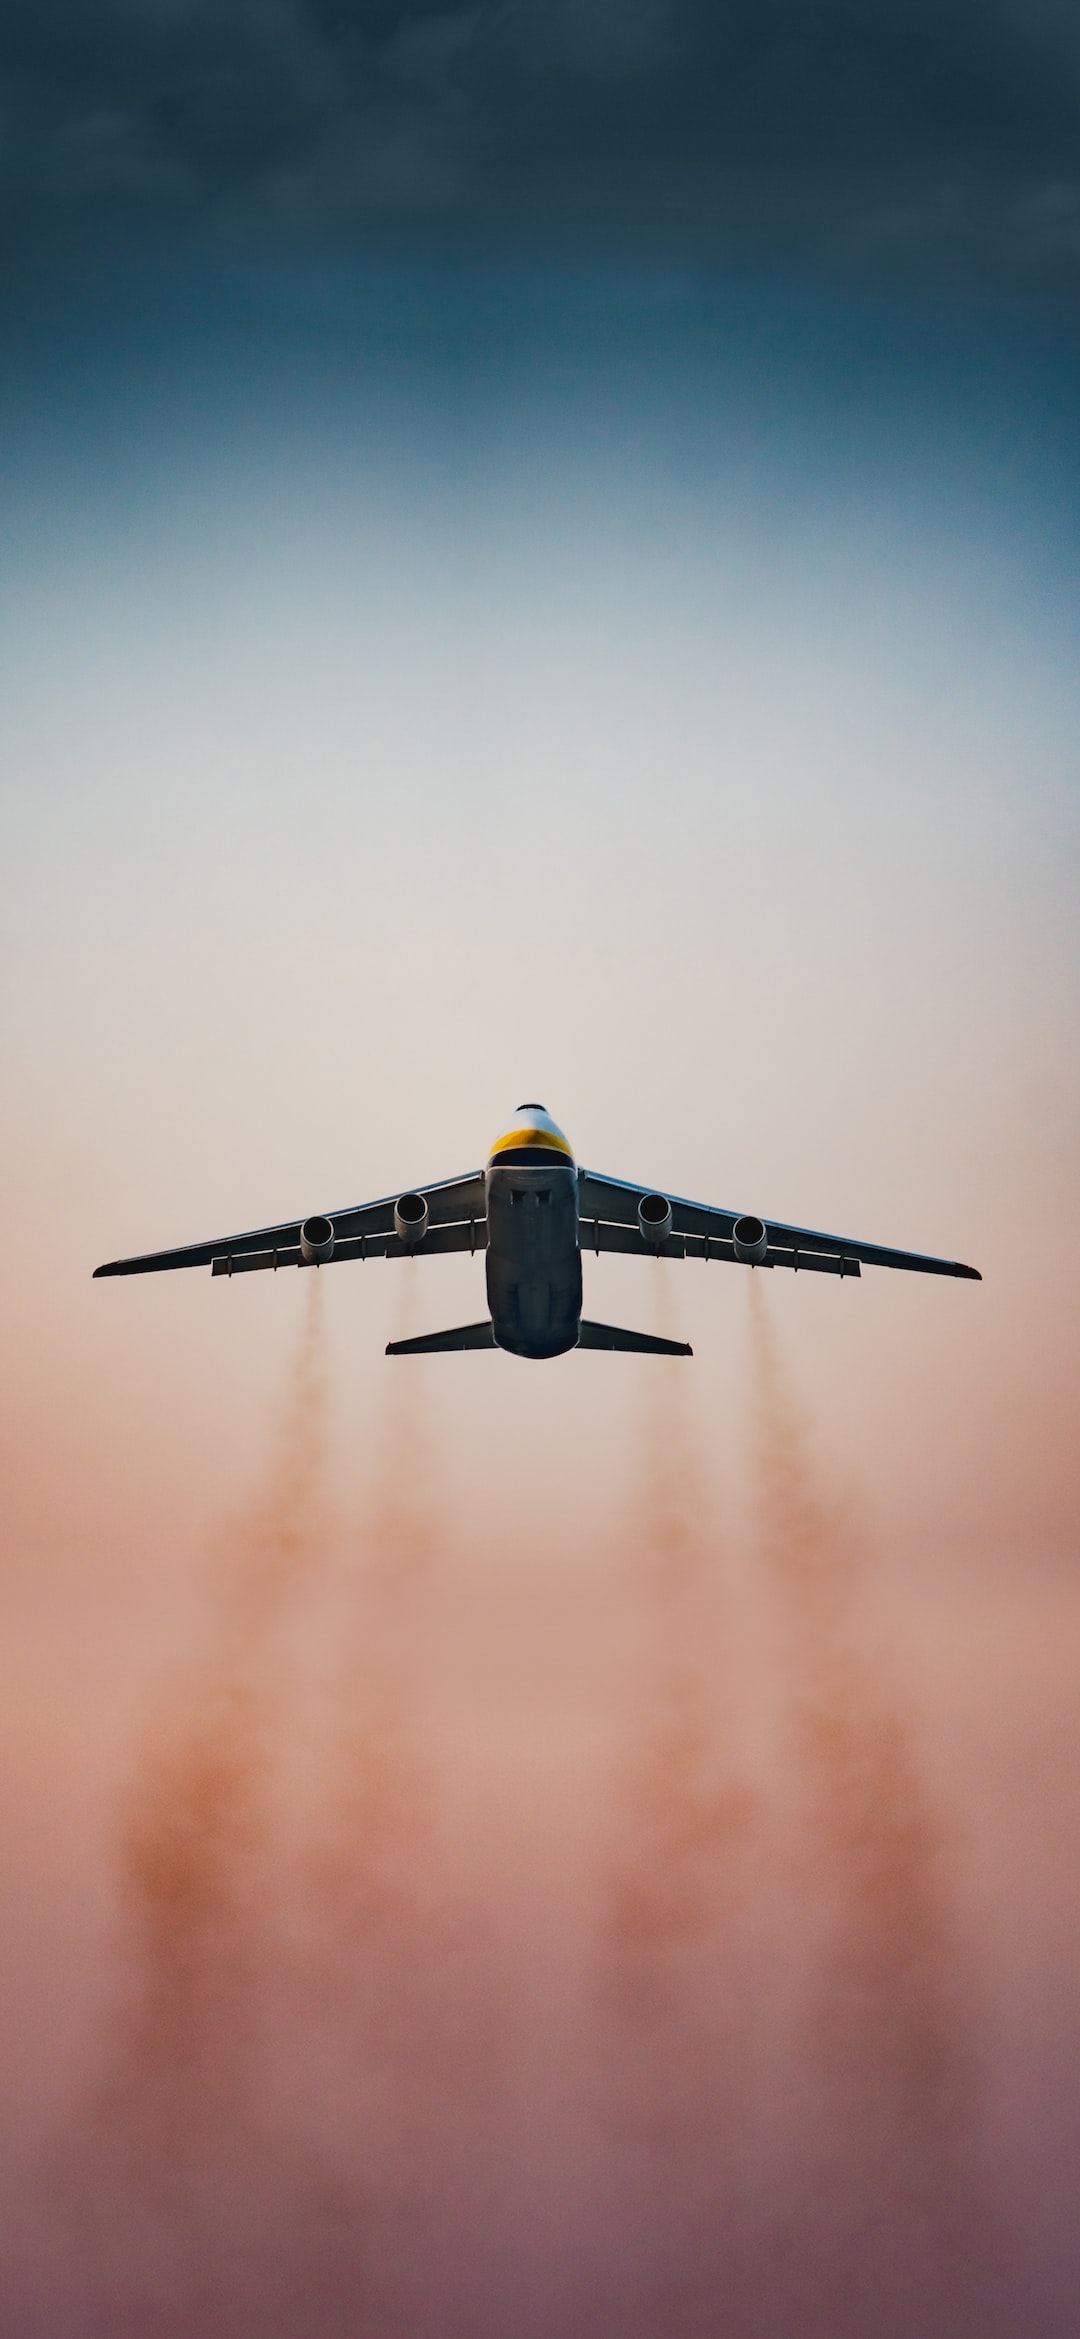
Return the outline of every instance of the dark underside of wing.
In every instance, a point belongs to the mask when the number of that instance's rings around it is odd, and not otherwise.
[[[301,1230],[311,1222],[307,1218],[168,1250],[110,1261],[94,1270],[98,1278],[210,1265],[215,1276],[312,1263],[301,1254]],[[427,1230],[419,1247],[426,1254],[458,1250],[482,1250],[486,1244],[486,1206],[483,1172],[415,1189],[427,1204]],[[392,1195],[370,1203],[323,1214],[332,1231],[332,1251],[317,1263],[364,1258],[406,1255],[414,1246],[396,1231],[395,1210],[403,1195]]]
[[[746,1215],[670,1196],[671,1229],[659,1242],[642,1234],[638,1205],[657,1191],[582,1171],[579,1180],[580,1235],[582,1250],[737,1262],[736,1233],[748,1227]],[[756,1223],[764,1230],[765,1254],[747,1263],[856,1277],[864,1264],[979,1281],[980,1271],[966,1264],[760,1218]]]

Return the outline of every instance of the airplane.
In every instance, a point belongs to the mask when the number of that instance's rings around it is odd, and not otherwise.
[[[979,1270],[963,1264],[821,1233],[691,1201],[580,1169],[565,1136],[542,1104],[521,1104],[513,1123],[496,1141],[484,1170],[346,1209],[189,1246],[109,1262],[94,1270],[97,1278],[209,1265],[214,1276],[378,1257],[427,1256],[457,1251],[485,1252],[488,1315],[482,1322],[388,1343],[387,1356],[498,1348],[529,1359],[549,1359],[577,1348],[689,1357],[687,1343],[594,1322],[582,1316],[582,1252],[713,1260],[858,1277],[864,1264],[981,1281]]]

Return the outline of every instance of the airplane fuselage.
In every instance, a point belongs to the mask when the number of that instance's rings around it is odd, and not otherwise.
[[[496,1344],[518,1356],[548,1359],[574,1348],[578,1343],[582,1304],[582,1282],[576,1168],[553,1154],[540,1165],[491,1163],[485,1173],[487,1204],[486,1290]]]

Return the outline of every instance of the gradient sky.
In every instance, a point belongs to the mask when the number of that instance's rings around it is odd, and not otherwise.
[[[845,1966],[779,1841],[800,1794],[849,1951],[858,1893],[837,1849],[837,1785],[799,1732],[828,1614],[890,1655],[847,1702],[856,1772],[891,1731],[908,1836],[945,1849],[908,1869],[909,1967],[876,1959],[864,2061],[906,2135],[887,2009],[923,1985],[939,2012],[965,1997],[980,2106],[947,2147],[1011,2239],[993,2313],[1041,2339],[1072,2329],[1080,2048],[1077,1966],[1077,704],[1080,523],[1080,27],[1070,6],[840,4],[174,5],[4,7],[0,256],[1,1026],[8,1244],[3,1356],[5,1687],[2,2141],[11,2333],[238,2331],[258,2308],[240,2278],[162,2304],[146,2266],[255,2265],[271,2227],[323,2228],[324,2182],[394,2195],[365,2258],[350,2211],[324,2251],[344,2329],[626,2334],[878,2332],[859,2279],[889,2286],[915,2211],[883,2177],[880,2252],[823,2240],[806,2221],[808,2137],[844,2129],[793,2011]],[[304,1330],[306,1278],[90,1284],[99,1259],[345,1203],[474,1168],[519,1097],[542,1096],[588,1166],[708,1199],[976,1261],[982,1288],[870,1274],[853,1285],[587,1262],[589,1312],[689,1336],[697,1353],[681,1400],[647,1360],[442,1358],[388,1391],[385,1339],[478,1313],[479,1268],[464,1258],[320,1276],[322,1325]],[[238,2192],[191,2143],[161,2242],[121,2153],[106,2209],[84,2173],[128,1972],[160,2011],[180,1969],[148,1951],[145,1843],[178,1826],[180,1756],[243,1689],[280,1773],[276,1836],[241,1814],[214,1856],[240,1944],[223,2000],[192,1999],[209,2042],[258,2018],[273,2082],[275,2153],[236,2106]],[[654,2031],[624,2026],[627,1876],[664,1870],[667,1805],[641,1786],[677,1695],[703,1698],[715,1775],[747,1777],[773,1828],[708,1836],[701,1938],[669,1948]],[[297,1850],[314,1779],[338,1915],[349,1857],[377,1820],[401,1846],[392,1951],[365,1936],[362,1987]],[[236,1656],[244,1554],[274,1536],[316,1557]],[[778,2273],[755,2322],[737,2282],[787,2259],[756,2217],[763,2198],[791,2201],[787,2246],[820,2287]],[[748,2067],[721,2055],[722,2013],[759,1969]],[[947,2192],[942,2133],[921,2105],[910,2162]],[[998,2326],[941,2278],[941,2334]],[[345,2066],[371,2081],[362,2139],[339,2096]],[[791,1592],[794,1550],[817,1552],[819,1603]],[[105,2221],[131,2243],[105,2271],[85,2235]],[[341,1782],[396,1780],[374,1819]],[[331,1679],[368,1741],[335,1740]],[[415,2039],[373,2077],[373,2034]],[[672,2079],[710,2071],[710,2114]],[[453,1921],[423,1898],[438,1862]],[[736,2105],[742,2160],[715,2108]]]

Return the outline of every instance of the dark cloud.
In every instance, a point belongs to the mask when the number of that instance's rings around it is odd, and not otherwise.
[[[367,249],[404,237],[426,248],[531,249],[727,265],[806,265],[843,274],[1070,293],[1080,281],[1080,12],[1070,0],[612,0],[484,0],[439,7],[426,0],[37,0],[5,0],[2,175],[8,254],[37,256],[176,236]]]

